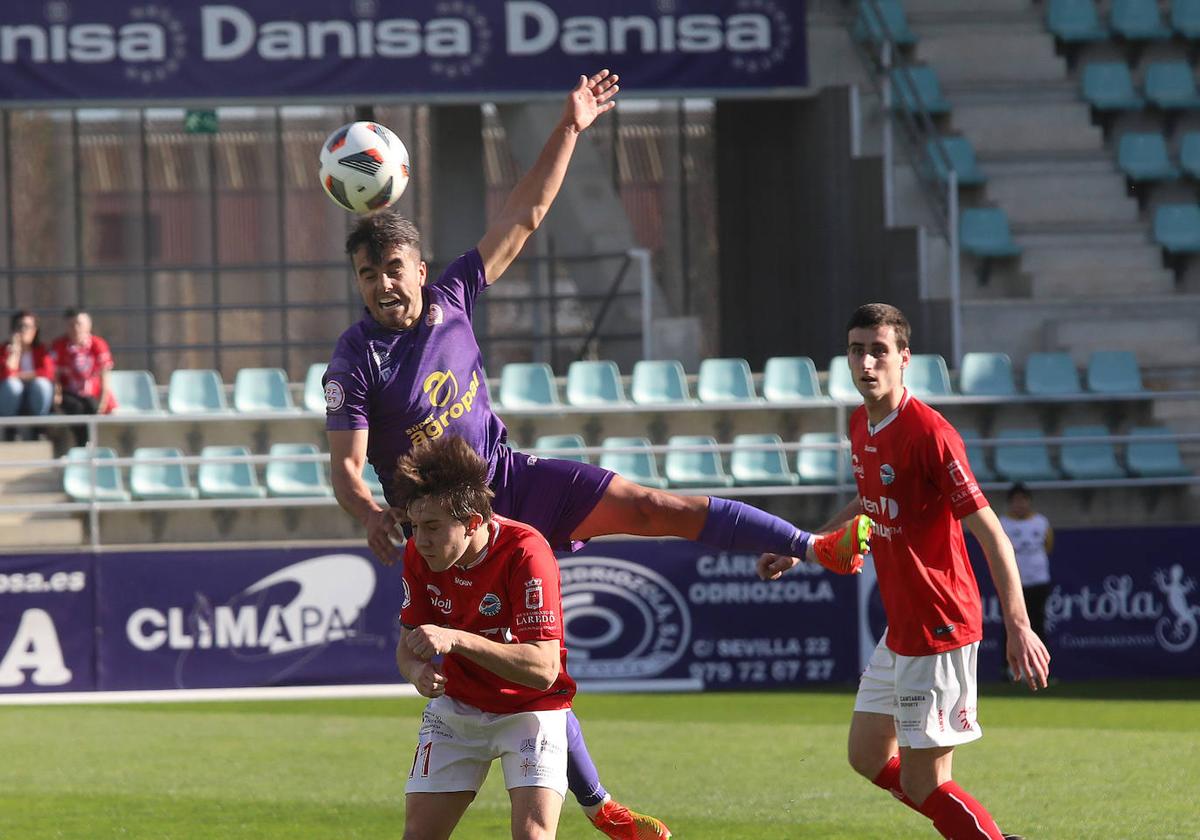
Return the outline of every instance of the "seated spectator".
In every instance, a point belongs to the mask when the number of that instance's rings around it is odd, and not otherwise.
[[[0,366],[0,416],[43,416],[49,413],[54,400],[54,359],[40,340],[37,318],[32,312],[20,311],[13,316],[11,322],[11,337],[5,349],[4,364]],[[29,425],[20,429],[20,438],[33,441],[39,430]],[[7,427],[4,436],[4,440],[14,440],[18,435],[18,428]]]
[[[107,341],[92,333],[92,320],[85,310],[69,309],[64,313],[65,334],[54,341],[53,350],[59,385],[57,400],[60,413],[74,415],[111,413],[117,405],[110,388],[110,372],[113,367],[113,359]],[[86,445],[88,434],[86,425],[72,427],[78,447]]]

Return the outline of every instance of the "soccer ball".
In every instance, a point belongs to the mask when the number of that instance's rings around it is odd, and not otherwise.
[[[402,195],[409,181],[409,157],[406,147],[391,130],[376,122],[359,121],[347,124],[333,131],[321,146],[319,176],[326,194],[341,207],[354,213],[365,214],[391,205]]]

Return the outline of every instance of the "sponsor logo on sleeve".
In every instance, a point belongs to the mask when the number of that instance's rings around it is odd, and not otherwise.
[[[325,384],[324,394],[327,410],[331,412],[339,410],[344,405],[345,395],[342,385],[337,380],[331,380]]]
[[[961,487],[969,484],[965,471],[959,461],[956,459],[945,465],[951,478],[955,485]]]
[[[526,582],[525,587],[525,607],[529,610],[541,610],[544,602],[542,580],[539,578],[533,578]]]

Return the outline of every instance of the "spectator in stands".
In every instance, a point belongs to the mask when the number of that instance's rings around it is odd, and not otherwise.
[[[42,416],[50,413],[54,396],[54,359],[40,339],[37,317],[31,312],[22,310],[12,317],[10,339],[6,347],[4,364],[0,369],[0,416]],[[34,440],[40,431],[33,426],[21,428],[20,435],[24,440]],[[5,428],[4,440],[14,440],[18,435],[17,428]]]
[[[83,309],[69,309],[64,312],[65,333],[53,343],[53,352],[58,376],[56,402],[61,413],[75,415],[110,413],[117,405],[110,388],[110,372],[114,365],[108,343],[103,338],[92,333],[92,318]],[[86,446],[88,434],[86,425],[72,426],[77,446]]]
[[[1008,490],[1006,514],[1000,517],[1000,522],[1014,549],[1031,628],[1038,637],[1044,639],[1045,606],[1051,587],[1049,556],[1053,552],[1054,534],[1046,516],[1033,510],[1031,492],[1023,483],[1016,483]],[[1007,643],[1006,632],[1001,641],[1002,671],[1008,677],[1008,664],[1003,657]]]

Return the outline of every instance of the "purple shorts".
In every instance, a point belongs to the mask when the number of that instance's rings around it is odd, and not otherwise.
[[[615,473],[587,463],[528,455],[503,446],[498,451],[496,468],[491,486],[495,494],[493,509],[500,515],[526,523],[538,529],[554,549],[574,551],[582,547],[584,542],[570,539],[572,532],[583,522],[603,496]]]

